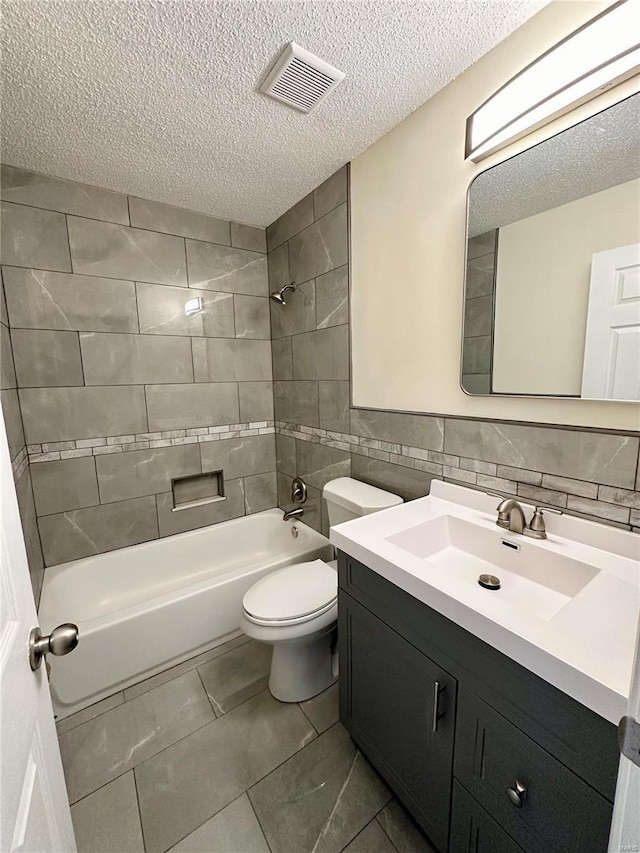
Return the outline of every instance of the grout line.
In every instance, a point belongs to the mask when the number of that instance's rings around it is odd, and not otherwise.
[[[322,734],[317,728],[309,716],[305,711],[303,707],[302,708],[303,703],[299,702],[295,704],[297,704],[303,714],[318,736]]]
[[[141,330],[140,314],[140,310],[138,288],[138,282],[134,280],[133,284],[134,288],[134,296],[136,315],[136,319],[137,331],[130,334],[144,334]]]
[[[67,239],[67,244],[69,255],[69,264],[71,269],[70,271],[72,275],[74,271],[73,257],[71,249],[70,240],[69,229],[68,216],[65,212],[64,216],[65,226],[65,231]]]
[[[249,803],[251,809],[255,817],[269,851],[277,853],[269,842],[265,829],[260,819],[252,801],[249,795],[249,789],[244,792],[243,796],[247,795],[246,796]]]
[[[210,707],[214,716],[214,720],[219,718],[223,716],[225,712],[218,713],[214,706],[213,701],[208,692],[201,675],[199,671],[199,665],[191,671],[195,671],[197,675],[202,688],[204,692]]]
[[[142,816],[140,806],[140,799],[138,789],[138,785],[135,770],[135,768],[132,768],[134,787],[136,799],[137,811],[140,832],[143,844],[143,848],[146,853],[147,846],[144,834],[144,829],[142,823]]]

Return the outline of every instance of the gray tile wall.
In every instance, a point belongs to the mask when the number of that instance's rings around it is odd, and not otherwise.
[[[293,279],[300,285],[295,293],[288,295],[286,307],[271,303],[271,319],[279,506],[290,508],[290,485],[293,475],[304,476],[310,488],[305,520],[327,533],[326,508],[321,500],[321,488],[328,479],[348,474],[411,499],[427,494],[434,477],[558,507],[569,513],[640,531],[640,476],[638,472],[639,436],[544,426],[350,408],[348,323],[347,172],[346,166],[267,228],[269,280],[272,290]],[[468,281],[469,300],[490,296],[494,264],[482,266],[481,260],[491,256],[491,245],[477,248],[478,271]]]
[[[467,392],[486,394],[491,392],[492,359],[493,353],[493,324],[496,258],[498,231],[494,230],[468,239],[467,250],[466,279],[462,361],[462,386]]]
[[[42,575],[42,567],[195,528],[276,506],[275,448],[266,241],[265,230],[4,166],[2,170],[2,276],[6,298],[2,316],[2,399],[34,578]],[[172,512],[171,479],[216,469],[225,473],[225,501]],[[200,299],[194,314],[186,311],[187,302]]]
[[[1,400],[19,508],[23,525],[26,549],[33,591],[36,602],[39,600],[43,576],[44,564],[38,529],[31,477],[29,468],[17,388],[17,381],[4,290],[0,286],[0,352]]]

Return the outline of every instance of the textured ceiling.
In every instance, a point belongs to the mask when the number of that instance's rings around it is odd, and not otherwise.
[[[546,4],[547,0],[174,0],[3,0],[3,162],[257,225],[269,224],[345,162],[356,156]],[[315,111],[307,116],[267,98],[256,90],[282,49],[292,39],[346,72],[346,81]]]
[[[640,177],[640,147],[637,140],[640,127],[640,94],[636,94],[482,173],[474,181],[469,192],[469,237],[480,234],[631,180]]]

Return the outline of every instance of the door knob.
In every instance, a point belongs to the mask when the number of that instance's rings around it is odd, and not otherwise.
[[[79,631],[77,625],[70,623],[64,623],[53,629],[50,635],[44,636],[38,627],[32,629],[29,636],[29,661],[31,669],[35,672],[40,666],[43,658],[50,653],[57,656],[65,655],[75,649],[79,641]]]
[[[510,787],[506,788],[506,793],[512,804],[518,808],[522,808],[527,794],[527,790],[525,786],[517,780],[515,780],[514,787]]]

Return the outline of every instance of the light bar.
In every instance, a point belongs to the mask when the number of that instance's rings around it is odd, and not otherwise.
[[[514,77],[478,108],[467,120],[465,158],[478,161],[621,82],[640,72],[640,0],[620,0],[549,50]]]

